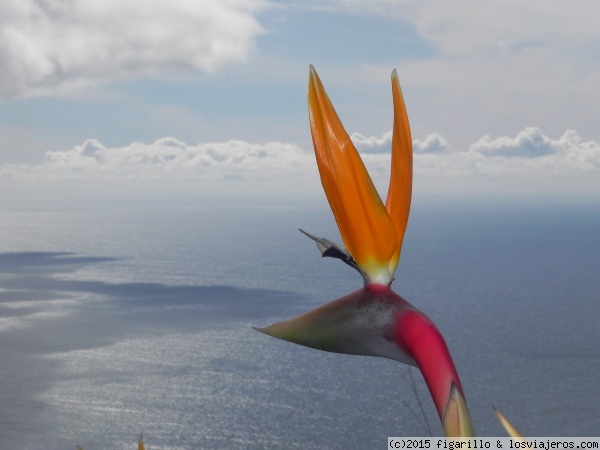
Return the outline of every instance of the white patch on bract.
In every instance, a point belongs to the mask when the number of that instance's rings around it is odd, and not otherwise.
[[[406,352],[402,351],[394,341],[390,339],[394,324],[394,319],[400,310],[408,307],[389,302],[382,302],[372,301],[355,313],[347,326],[349,338],[356,338],[352,340],[353,350],[358,354],[383,357],[407,364],[415,366],[416,364],[412,358]]]

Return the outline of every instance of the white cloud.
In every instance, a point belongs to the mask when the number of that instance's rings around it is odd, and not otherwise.
[[[485,136],[471,146],[466,154],[471,156],[476,170],[481,173],[499,176],[510,175],[519,177],[536,176],[570,175],[594,173],[600,174],[600,144],[593,141],[583,141],[579,135],[573,130],[568,130],[559,138],[554,140],[544,135],[539,128],[530,127],[518,133],[515,138],[507,137],[501,137],[493,139],[489,136]]]
[[[329,0],[328,4],[342,10],[351,10],[359,14],[385,15],[412,25],[416,33],[432,50],[418,57],[399,46],[397,51],[396,65],[404,90],[414,131],[437,130],[454,144],[465,147],[484,132],[494,135],[505,134],[534,122],[555,135],[568,128],[573,128],[599,141],[600,135],[597,125],[597,106],[600,102],[600,46],[600,28],[597,23],[600,12],[600,2],[593,0],[581,0],[574,3],[557,0],[533,0],[525,2],[514,0],[492,0],[484,2],[473,0],[458,0],[450,2],[423,0],[417,2],[381,0],[362,2],[358,0]],[[376,84],[389,79],[390,63],[356,61],[362,75],[361,83]]]
[[[5,97],[25,96],[38,93],[48,93],[96,83],[124,79],[132,76],[151,75],[161,72],[175,72],[182,69],[196,69],[211,72],[226,63],[246,59],[253,45],[253,39],[263,30],[252,15],[265,5],[262,0],[130,0],[126,1],[112,0],[95,1],[77,0],[4,0],[0,5],[0,60],[3,64],[0,79],[0,96]]]
[[[472,153],[480,153],[488,156],[511,157],[540,157],[562,152],[569,144],[580,144],[580,139],[574,131],[570,130],[561,138],[557,141],[552,140],[543,134],[539,128],[531,127],[518,133],[516,138],[506,137],[493,138],[487,134],[471,146],[469,150]]]
[[[600,11],[600,4],[594,0],[579,0],[575,3],[568,3],[558,0],[531,0],[527,2],[516,0],[493,0],[483,3],[476,0],[456,0],[450,3],[438,0],[422,0],[418,2],[391,0],[373,0],[369,2],[358,0],[327,0],[325,3],[341,10],[398,17],[409,21],[414,24],[420,35],[436,46],[440,53],[447,56],[486,55],[492,58],[500,52],[511,52],[515,54],[531,49],[542,48],[577,48],[591,52],[597,52],[595,43],[600,36],[600,30],[597,25],[597,18]],[[584,54],[576,54],[574,58],[582,58]]]
[[[96,179],[198,179],[211,180],[242,179],[251,180],[265,177],[284,178],[294,174],[305,172],[311,155],[294,145],[274,142],[263,144],[256,144],[233,140],[226,142],[189,145],[174,138],[166,137],[149,144],[134,142],[124,147],[108,148],[96,140],[91,139],[67,151],[47,152],[45,163],[35,166],[6,166],[0,170],[1,175],[22,178],[79,179],[83,180]]]
[[[593,174],[600,178],[600,143],[593,141],[584,141],[574,130],[568,130],[556,140],[546,136],[539,128],[529,127],[519,132],[515,137],[502,136],[493,138],[488,135],[482,137],[466,149],[453,149],[447,140],[437,133],[432,133],[422,140],[413,140],[414,162],[415,173],[419,175],[449,178],[472,177],[522,179],[551,179],[560,178],[564,180],[575,177]],[[363,159],[373,177],[386,180],[389,175],[389,154],[391,146],[391,130],[378,137],[374,136],[367,137],[358,133],[351,134],[353,141],[363,155]]]
[[[389,153],[391,148],[392,135],[392,131],[388,131],[379,136],[365,136],[357,132],[353,133],[350,137],[357,149],[362,153]],[[413,153],[418,154],[439,153],[449,151],[449,143],[444,137],[437,133],[431,133],[423,140],[413,140]]]
[[[174,138],[164,138],[151,143],[134,142],[121,147],[109,147],[92,138],[68,150],[46,152],[45,160],[37,164],[0,164],[0,184],[4,195],[9,195],[15,186],[46,190],[46,186],[67,182],[77,190],[81,188],[90,193],[112,190],[125,185],[124,191],[150,186],[157,190],[176,189],[184,182],[195,192],[201,186],[211,192],[250,193],[266,192],[319,193],[321,189],[313,152],[293,144],[277,142],[255,143],[240,141],[188,144]],[[486,189],[501,192],[508,187],[515,192],[528,193],[533,185],[538,192],[581,192],[600,196],[600,143],[582,139],[575,131],[569,130],[557,138],[548,137],[536,128],[527,128],[514,136],[482,137],[466,149],[445,148],[442,152],[414,152],[415,192],[452,192],[453,186],[469,184],[469,192],[479,192]],[[361,152],[367,168],[380,192],[385,195],[389,178],[389,140],[383,152]],[[412,142],[416,150],[422,142],[446,142],[442,136],[432,134],[424,139]]]
[[[503,53],[521,54],[530,50],[545,48],[555,50],[586,46],[595,42],[600,36],[596,18],[600,7],[594,0],[581,0],[574,4],[566,4],[558,0],[534,0],[527,2],[521,2],[517,0],[481,2],[474,0],[460,0],[450,3],[431,0],[422,1],[414,8],[406,9],[407,16],[414,20],[420,32],[438,47],[445,55],[460,56],[480,54],[493,57]],[[572,55],[578,58],[584,55]]]
[[[391,144],[392,132],[390,131],[385,133],[381,136],[366,136],[357,132],[352,133],[350,137],[357,149],[362,153],[389,153]]]
[[[173,138],[164,138],[150,144],[135,142],[123,147],[108,148],[96,140],[89,140],[69,150],[47,152],[45,162],[37,165],[22,165],[8,164],[0,167],[0,180],[187,180],[259,182],[284,182],[291,190],[316,177],[316,166],[313,153],[293,144],[276,142],[260,144],[236,141],[190,145]],[[546,136],[537,128],[527,128],[513,137],[496,137],[484,136],[465,150],[452,149],[443,137],[434,133],[421,140],[415,140],[414,168],[417,175],[432,176],[438,178],[477,177],[519,179],[562,179],[561,183],[568,187],[568,180],[587,175],[600,176],[600,144],[594,141],[584,141],[575,131],[569,130],[556,140]],[[389,132],[378,138],[363,138],[361,141],[388,148],[385,152],[362,151],[363,160],[377,184],[386,184],[389,176]]]
[[[413,152],[416,154],[436,154],[445,152],[449,151],[450,147],[448,141],[442,136],[437,133],[430,133],[423,141],[417,140],[413,140]]]
[[[514,138],[506,136],[495,138],[486,135],[470,146],[468,150],[448,153],[415,155],[415,172],[427,175],[458,176],[481,175],[516,179],[537,178],[575,177],[579,175],[596,174],[600,175],[600,144],[594,141],[583,141],[575,131],[567,130],[559,139],[553,139],[543,134],[539,128],[529,127],[517,134]]]

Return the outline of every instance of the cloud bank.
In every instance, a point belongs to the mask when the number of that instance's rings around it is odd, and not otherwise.
[[[482,137],[465,150],[454,150],[443,136],[433,132],[423,140],[413,140],[414,160],[414,169],[417,174],[453,177],[480,175],[496,177],[522,178],[537,177],[557,177],[596,173],[600,175],[600,144],[594,141],[584,141],[575,130],[568,130],[556,140],[546,136],[538,127],[529,127],[519,132],[515,137],[502,136],[494,138],[488,135]],[[357,146],[364,154],[365,161],[377,159],[379,155],[389,153],[391,146],[391,132],[387,132],[380,137],[366,137],[359,134],[352,134]]]
[[[112,180],[116,179],[133,180],[177,179],[230,180],[246,180],[259,179],[268,174],[276,178],[304,172],[308,162],[307,153],[296,145],[276,142],[257,144],[234,140],[218,143],[205,143],[190,145],[171,137],[166,137],[149,144],[136,142],[123,147],[108,148],[95,139],[90,139],[70,150],[47,152],[44,163],[39,165],[7,165],[0,168],[0,176],[12,178],[67,180]]]
[[[253,40],[263,30],[252,15],[265,5],[261,0],[130,0],[125,2],[116,0],[93,1],[79,0],[64,1],[6,0],[0,4],[0,60],[3,64],[0,79],[0,96],[7,98],[54,92],[99,83],[155,74],[160,71],[169,72],[193,69],[211,72],[226,63],[245,59],[253,46]]]
[[[233,140],[225,142],[190,145],[169,136],[149,144],[137,142],[122,147],[108,148],[98,141],[91,139],[69,150],[47,152],[44,163],[36,165],[22,165],[8,164],[0,167],[0,180],[189,180],[259,182],[278,182],[291,187],[304,185],[299,180],[307,180],[316,177],[316,167],[313,152],[290,143],[272,142],[260,144]],[[544,135],[539,128],[529,127],[512,137],[496,137],[484,136],[465,150],[455,151],[442,136],[434,132],[424,139],[414,141],[414,165],[416,177],[430,176],[436,179],[460,179],[472,177],[499,179],[558,180],[568,186],[568,180],[590,175],[600,176],[600,144],[594,141],[584,141],[574,130],[568,130],[556,140]],[[379,137],[366,137],[355,132],[353,136],[367,167],[376,183],[387,183],[389,172],[391,136],[389,132]]]

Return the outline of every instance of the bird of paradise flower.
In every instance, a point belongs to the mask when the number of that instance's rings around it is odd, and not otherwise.
[[[308,90],[309,119],[317,164],[324,190],[338,226],[345,248],[323,238],[303,232],[316,242],[323,255],[338,258],[359,272],[364,282],[363,288],[297,317],[257,330],[274,337],[302,345],[330,352],[384,357],[418,367],[424,377],[446,435],[454,437],[466,437],[475,435],[459,377],[444,339],[434,323],[426,315],[393,291],[391,286],[399,260],[410,209],[412,190],[412,142],[408,118],[396,70],[392,74],[392,88],[394,111],[390,183],[384,205],[356,149],[338,117],[313,66],[311,65]]]
[[[459,377],[444,339],[431,319],[393,291],[391,287],[399,260],[410,209],[412,193],[412,141],[409,122],[396,70],[391,73],[394,111],[390,184],[384,205],[356,149],[344,128],[313,66],[311,64],[308,91],[309,120],[317,164],[324,190],[339,229],[345,248],[301,230],[306,235],[315,241],[323,256],[338,258],[360,273],[365,287],[292,319],[255,329],[270,336],[309,347],[331,352],[384,357],[418,367],[425,380],[447,437],[474,437],[474,430]],[[522,434],[495,408],[496,416],[510,437],[522,439]]]

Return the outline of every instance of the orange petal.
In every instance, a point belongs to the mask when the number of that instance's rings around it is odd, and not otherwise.
[[[345,245],[357,264],[372,283],[389,284],[393,278],[389,270],[390,263],[397,249],[396,229],[373,184],[359,155],[337,115],[314,68],[311,65],[308,92],[309,116],[314,148],[322,184]]]
[[[498,419],[509,435],[511,437],[515,438],[520,441],[525,441],[521,433],[517,431],[515,427],[494,407],[494,411]]]
[[[394,110],[394,118],[392,144],[391,176],[386,203],[386,208],[395,226],[397,235],[398,245],[390,266],[390,273],[394,272],[399,261],[402,243],[408,220],[410,210],[412,191],[412,176],[413,164],[412,141],[408,117],[396,70],[394,69],[392,76],[392,86]]]

